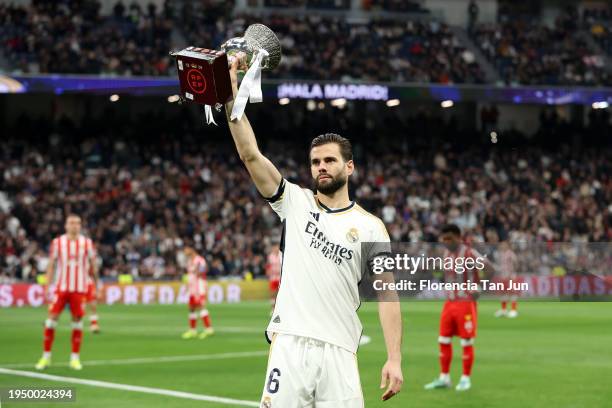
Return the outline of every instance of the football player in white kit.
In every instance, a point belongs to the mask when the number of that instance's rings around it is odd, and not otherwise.
[[[362,329],[357,313],[360,302],[358,284],[361,279],[361,257],[371,258],[361,253],[361,242],[381,242],[388,246],[389,237],[382,221],[364,210],[348,197],[348,178],[354,171],[350,141],[338,135],[329,133],[319,136],[312,141],[310,152],[310,165],[316,193],[285,180],[278,170],[259,150],[254,133],[245,115],[239,120],[231,121],[228,114],[229,127],[238,152],[260,194],[266,198],[283,223],[281,282],[275,308],[266,332],[271,345],[261,407],[300,408],[305,407],[328,408],[362,408],[364,403],[356,357],[356,353]],[[386,388],[381,398],[386,401],[400,391],[403,381],[401,366],[401,348],[402,326],[399,302],[379,302],[379,315],[387,350],[387,360],[382,369],[381,389]],[[231,64],[230,72],[234,97],[237,93],[237,64],[245,64],[239,55]],[[226,114],[232,111],[232,101],[226,105]]]

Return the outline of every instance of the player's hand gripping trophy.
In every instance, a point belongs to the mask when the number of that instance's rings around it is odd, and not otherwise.
[[[254,103],[262,101],[261,80],[261,70],[272,70],[279,65],[281,58],[281,47],[280,42],[272,30],[261,24],[253,24],[248,27],[243,37],[237,37],[229,39],[221,46],[221,50],[214,50],[205,48],[189,47],[177,52],[170,53],[176,58],[177,69],[179,76],[181,96],[183,100],[188,100],[205,105],[207,123],[214,123],[211,106],[215,106],[217,110],[234,98],[231,111],[230,120],[240,119],[248,102]],[[228,67],[233,65],[237,71],[245,72],[239,88],[235,85],[237,89],[235,96],[232,91],[232,83]]]

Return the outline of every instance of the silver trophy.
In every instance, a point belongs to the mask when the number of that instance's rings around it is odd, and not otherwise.
[[[281,45],[279,40],[273,31],[263,24],[252,24],[246,30],[243,37],[235,37],[228,40],[220,47],[230,57],[239,52],[244,52],[246,55],[246,62],[247,66],[251,67],[260,50],[264,50],[266,55],[262,56],[260,64],[261,69],[268,71],[274,69],[280,64],[281,58]]]
[[[279,65],[281,58],[281,45],[279,40],[272,30],[263,24],[253,24],[248,27],[243,37],[237,37],[230,39],[223,44],[221,48],[226,54],[230,58],[240,52],[246,53],[246,65],[248,68],[243,78],[234,101],[230,117],[230,120],[240,120],[245,109],[247,102],[255,103],[262,102],[261,77],[262,70],[270,70],[275,68]]]

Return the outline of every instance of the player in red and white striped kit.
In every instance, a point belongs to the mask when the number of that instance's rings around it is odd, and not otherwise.
[[[66,233],[54,239],[50,246],[50,257],[47,272],[47,282],[46,295],[48,295],[51,284],[55,283],[53,294],[53,300],[48,309],[48,317],[45,322],[44,329],[43,355],[36,365],[36,369],[41,370],[49,366],[51,362],[51,351],[58,319],[66,304],[69,304],[72,317],[72,352],[70,360],[70,367],[76,370],[82,369],[79,356],[82,338],[82,318],[84,314],[84,306],[88,280],[90,278],[95,281],[97,275],[95,258],[96,254],[95,248],[91,239],[81,235],[81,219],[79,215],[69,214],[66,219],[65,227]]]
[[[449,388],[451,384],[450,375],[450,369],[452,358],[452,336],[459,336],[462,349],[463,373],[456,387],[456,391],[464,391],[471,388],[471,372],[474,360],[474,340],[476,336],[477,322],[477,293],[459,290],[450,290],[446,292],[447,299],[444,305],[440,321],[439,343],[440,351],[440,374],[438,378],[424,387],[426,389]],[[473,249],[462,243],[460,228],[452,223],[443,227],[441,231],[441,241],[446,247],[444,258],[450,257],[455,260],[462,259],[464,264],[466,259],[472,259],[473,264],[481,255]],[[473,268],[460,271],[454,261],[455,269],[444,270],[445,276],[445,282],[471,282],[476,283],[480,281],[478,268]]]
[[[276,302],[276,299],[280,285],[281,273],[282,255],[279,244],[274,244],[270,253],[268,254],[266,266],[266,274],[269,280],[269,284],[271,307],[273,313]]]
[[[496,263],[498,266],[496,278],[503,283],[506,288],[511,280],[516,280],[516,269],[518,258],[508,242],[505,241],[500,243],[498,252],[496,258]],[[501,308],[495,313],[495,317],[502,317],[515,318],[518,316],[517,305],[517,291],[510,290],[506,290],[501,298]],[[507,311],[507,304],[509,300],[511,303],[511,310]]]
[[[204,326],[204,330],[199,336],[201,340],[214,334],[210,319],[209,313],[206,307],[207,285],[206,279],[207,269],[207,264],[205,260],[202,256],[198,255],[194,248],[187,246],[183,249],[187,264],[187,271],[189,298],[189,330],[182,335],[183,340],[198,337],[198,334],[196,329],[198,316],[200,317]]]

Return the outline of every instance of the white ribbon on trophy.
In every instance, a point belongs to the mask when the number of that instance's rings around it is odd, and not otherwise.
[[[247,101],[254,103],[262,102],[261,75],[262,68],[261,66],[263,59],[270,54],[264,49],[259,49],[254,56],[251,66],[247,71],[243,79],[236,96],[234,102],[230,118],[232,120],[236,119],[240,120],[246,107]]]
[[[205,106],[204,104],[206,123],[208,125],[212,124],[211,123],[217,126],[217,124],[214,119],[212,108],[211,106],[206,104]]]

